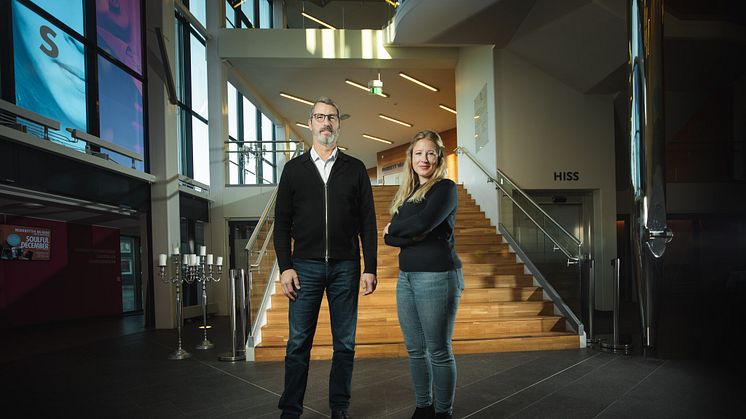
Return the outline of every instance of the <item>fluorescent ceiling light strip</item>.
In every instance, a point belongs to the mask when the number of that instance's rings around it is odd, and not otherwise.
[[[419,80],[412,77],[404,73],[400,72],[399,75],[404,78],[410,81],[428,89],[435,92],[439,91],[439,89]]]
[[[383,139],[373,136],[366,134],[362,134],[362,136],[368,139],[374,140],[377,141],[391,145],[394,142],[387,140]]]
[[[339,149],[343,151],[347,151],[348,149],[347,147],[339,146],[337,146]]]
[[[237,3],[232,6],[234,9],[237,8],[242,5],[245,1],[246,0],[241,0],[237,2],[235,2]]]
[[[314,103],[305,99],[300,98],[283,92],[280,92],[280,96],[293,100],[312,106],[314,105]]]
[[[308,14],[305,12],[301,12],[301,15],[328,28],[331,29],[336,30],[337,28],[313,16]]]
[[[396,119],[382,114],[379,114],[379,117],[386,120],[402,125],[408,127],[412,127],[413,125],[409,123],[402,121]]]
[[[356,87],[367,92],[371,91],[365,86],[348,79],[345,79],[345,82],[350,85],[354,87]],[[390,97],[389,96],[388,94],[382,92],[382,93],[376,95],[386,98]]]
[[[457,112],[456,110],[446,106],[442,104],[439,104],[439,106],[440,108],[450,112],[454,114],[457,114]]]
[[[294,124],[300,127],[307,128],[308,130],[309,126],[308,125],[298,122],[297,122]]]

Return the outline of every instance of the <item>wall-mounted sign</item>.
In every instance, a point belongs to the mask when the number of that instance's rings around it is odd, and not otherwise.
[[[400,171],[400,169],[404,166],[404,162],[399,162],[386,166],[384,166],[381,170],[382,173],[385,173],[393,171]]]
[[[51,230],[47,228],[20,226],[14,225],[0,224],[0,259],[13,260],[49,260],[50,256]]]
[[[477,95],[474,100],[474,123],[475,149],[478,153],[488,142],[488,119],[487,84],[485,84]]]
[[[553,175],[553,181],[579,181],[579,171],[555,171]]]

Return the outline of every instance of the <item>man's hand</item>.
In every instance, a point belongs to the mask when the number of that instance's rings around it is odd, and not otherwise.
[[[388,229],[391,223],[389,223],[384,227],[383,233],[384,237],[387,233],[388,235]]]
[[[295,301],[297,294],[296,290],[299,290],[301,287],[298,275],[294,269],[287,269],[281,273],[280,281],[283,294],[292,301]]]
[[[362,287],[363,295],[367,295],[371,294],[375,291],[377,284],[377,280],[375,275],[370,273],[363,273],[361,279],[361,283]]]

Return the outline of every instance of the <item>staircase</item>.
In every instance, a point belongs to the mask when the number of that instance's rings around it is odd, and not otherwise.
[[[455,354],[579,348],[578,333],[566,330],[564,318],[554,314],[552,301],[544,301],[543,290],[534,285],[532,276],[524,273],[523,263],[519,263],[475,202],[463,188],[459,185],[459,206],[457,211],[455,237],[457,252],[463,264],[465,287],[459,306],[453,338]],[[380,232],[391,219],[387,211],[398,186],[373,186],[379,232],[378,269],[378,287],[374,294],[360,297],[356,344],[356,357],[403,357],[407,355],[397,317],[395,291],[398,272],[398,249],[384,245]],[[288,301],[282,294],[277,282],[271,306],[267,313],[267,324],[262,329],[262,342],[255,350],[256,361],[283,360],[288,333],[287,315]],[[327,302],[323,299],[311,359],[330,359],[333,351]]]

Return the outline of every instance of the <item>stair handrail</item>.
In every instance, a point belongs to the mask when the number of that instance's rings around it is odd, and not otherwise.
[[[495,169],[497,177],[493,176],[475,156],[468,150],[462,146],[457,146],[455,151],[468,157],[488,178],[488,182],[493,183],[533,222],[540,231],[554,243],[556,249],[560,250],[568,259],[568,265],[575,264],[580,260],[581,252],[582,242],[569,232],[544,210],[506,175],[498,169]],[[557,239],[550,234],[526,211],[503,186],[504,181],[509,183],[515,191],[519,192],[525,200],[539,211],[560,231],[565,234],[570,241],[576,245],[575,249],[565,249],[565,247],[559,244]],[[572,250],[577,250],[574,255]]]
[[[258,271],[262,260],[266,254],[269,245],[272,239],[272,235],[274,228],[274,219],[273,212],[277,196],[278,188],[275,186],[265,207],[245,247],[248,255],[248,267],[249,281],[248,288],[250,293],[253,286],[252,273]],[[256,316],[252,320],[251,307],[248,307],[247,311],[249,318],[247,322],[248,326],[248,339],[252,344],[259,343],[254,341],[254,337],[258,329],[258,323],[262,317],[262,313],[267,305],[268,296],[271,295],[271,290],[274,285],[274,281],[268,281],[266,288],[263,291],[263,299]],[[305,149],[304,145],[301,141],[290,157],[290,159],[294,158],[303,153]],[[259,236],[265,225],[269,225],[268,232],[259,247]],[[277,270],[277,259],[273,261],[273,270]],[[252,264],[251,257],[252,253],[256,253],[255,261]]]

